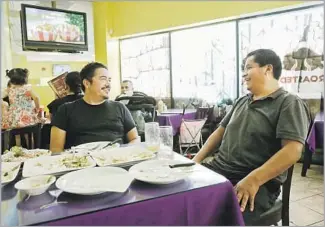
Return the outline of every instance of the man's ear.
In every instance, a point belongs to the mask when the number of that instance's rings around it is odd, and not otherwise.
[[[269,65],[266,65],[266,69],[265,74],[268,75],[273,75],[273,67],[270,63]]]
[[[90,82],[86,79],[83,79],[82,84],[83,82],[84,87],[87,88],[90,86]]]

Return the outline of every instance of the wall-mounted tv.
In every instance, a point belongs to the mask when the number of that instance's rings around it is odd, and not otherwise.
[[[87,20],[86,13],[59,9],[22,4],[21,13],[22,41],[23,50],[49,51],[64,52],[75,52],[86,51],[88,50],[87,35]]]

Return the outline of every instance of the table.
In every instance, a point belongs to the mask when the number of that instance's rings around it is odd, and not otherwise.
[[[179,131],[182,121],[182,119],[195,119],[196,114],[197,113],[192,111],[190,112],[183,114],[185,115],[175,113],[173,114],[162,114],[158,116],[158,121],[160,126],[172,126],[173,130],[173,135],[175,136]]]
[[[2,188],[1,215],[2,225],[16,226],[21,225],[72,225],[76,226],[83,225],[89,226],[100,225],[126,225],[130,226],[139,225],[176,225],[180,226],[185,225],[244,225],[243,218],[231,183],[222,176],[200,165],[196,165],[195,170],[186,180],[169,185],[158,186],[136,181],[133,182],[127,192],[122,194],[116,193],[106,193],[94,196],[88,196],[74,195],[63,192],[54,186],[47,192],[39,196],[31,197],[25,201],[26,195],[14,189],[14,184],[18,179]],[[175,152],[174,159],[181,160],[185,160],[185,158]],[[44,209],[40,209],[41,206],[51,203],[54,205]],[[60,203],[53,203],[57,201]]]
[[[316,148],[319,147],[323,147],[324,141],[324,112],[319,112],[321,113],[316,114],[313,124],[307,139],[307,143],[311,152],[315,152]]]

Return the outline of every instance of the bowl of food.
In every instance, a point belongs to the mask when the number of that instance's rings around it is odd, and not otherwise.
[[[42,194],[47,191],[48,188],[56,181],[56,177],[52,175],[39,175],[41,176],[29,177],[31,178],[26,178],[20,181],[15,184],[15,188],[19,190],[23,191],[27,194],[31,196],[41,195]]]

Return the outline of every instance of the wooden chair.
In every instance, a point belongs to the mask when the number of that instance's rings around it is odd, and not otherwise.
[[[291,187],[292,177],[294,166],[294,165],[288,169],[287,178],[283,185],[282,186],[282,199],[277,199],[273,207],[271,208],[267,211],[262,214],[261,214],[260,218],[253,223],[254,226],[264,226],[277,225],[278,222],[282,220],[282,225],[285,226],[289,226],[289,213],[290,193]]]
[[[33,149],[40,148],[41,146],[41,132],[42,124],[40,123],[37,124],[21,128],[15,128],[10,130],[10,148],[16,144],[15,140],[15,136],[18,135],[21,137],[22,145],[22,147],[29,149]],[[28,143],[23,144],[26,133],[28,138]]]
[[[6,149],[7,151],[10,147],[10,130],[2,130],[1,135],[1,154],[3,154]]]

